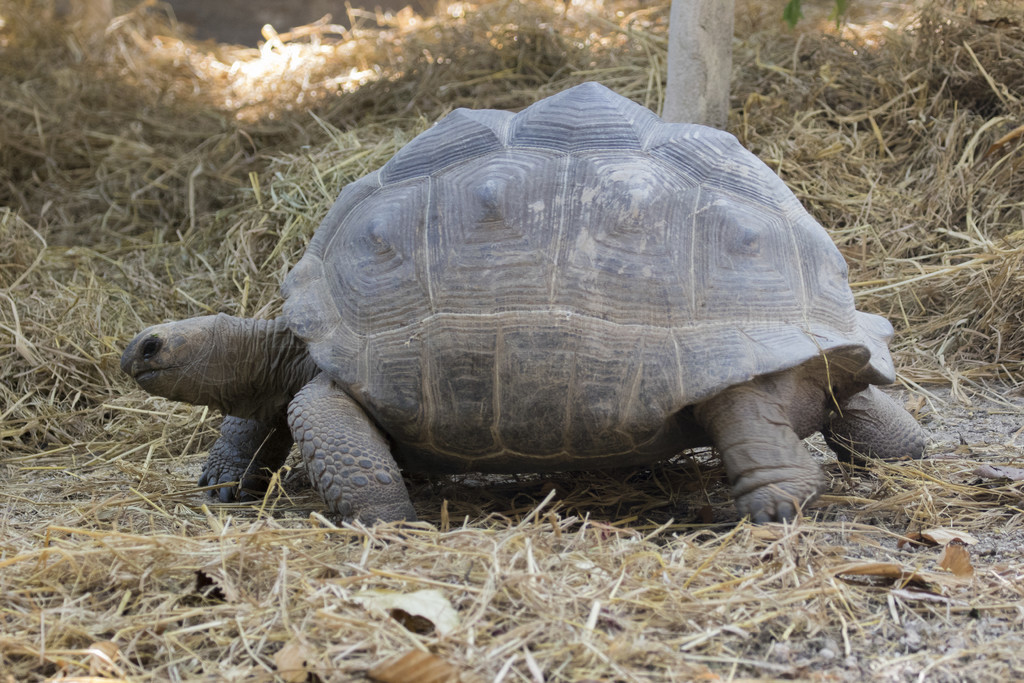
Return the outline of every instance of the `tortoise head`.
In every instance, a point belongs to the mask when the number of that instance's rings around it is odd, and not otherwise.
[[[175,400],[201,405],[208,405],[225,413],[245,417],[256,417],[281,409],[296,391],[316,373],[302,342],[295,338],[282,320],[253,320],[219,314],[154,325],[142,331],[128,345],[121,358],[121,369],[149,393]]]

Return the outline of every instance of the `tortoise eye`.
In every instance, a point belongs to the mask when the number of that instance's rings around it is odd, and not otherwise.
[[[141,349],[141,355],[144,360],[149,360],[161,350],[163,343],[161,339],[156,337],[150,337],[143,342]]]

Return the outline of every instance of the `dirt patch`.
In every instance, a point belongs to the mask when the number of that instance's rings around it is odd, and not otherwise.
[[[374,23],[376,12],[394,14],[406,7],[422,13],[427,9],[426,2],[399,0],[347,3],[334,0],[224,0],[217,2],[202,0],[169,0],[168,4],[177,20],[191,28],[198,39],[210,39],[225,43],[253,46],[266,41],[261,28],[270,24],[279,34],[330,17],[326,23],[349,29],[353,23]]]

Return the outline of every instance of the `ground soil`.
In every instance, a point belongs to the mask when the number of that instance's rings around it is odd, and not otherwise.
[[[197,38],[214,40],[225,43],[254,46],[265,40],[261,29],[269,24],[279,33],[285,33],[295,27],[310,24],[330,15],[330,23],[351,27],[350,9],[357,21],[372,22],[375,11],[395,13],[407,6],[422,12],[428,3],[417,0],[373,0],[361,2],[345,2],[341,0],[219,0],[215,2],[208,0],[168,0],[177,20],[191,29]]]

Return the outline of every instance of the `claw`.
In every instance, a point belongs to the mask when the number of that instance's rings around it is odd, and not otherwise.
[[[236,493],[237,487],[232,479],[221,484],[221,478],[208,471],[203,471],[196,484],[200,487],[206,487],[217,486],[217,488],[209,488],[206,493],[209,497],[217,499],[223,503],[228,503],[233,502],[238,499]]]
[[[211,446],[208,458],[198,482],[200,487],[210,487],[207,494],[223,503],[260,500],[270,481],[271,474],[282,466],[291,446],[291,437],[282,414],[277,422],[263,422],[227,415],[221,425],[221,437]]]
[[[761,524],[768,523],[774,521],[773,517],[770,513],[763,509],[760,509],[754,513],[751,517],[752,521],[756,524]]]
[[[240,489],[236,489],[236,494],[235,499],[241,502],[252,502],[261,500],[263,491],[256,492],[256,490],[248,488],[242,488]]]
[[[798,517],[798,509],[792,502],[786,501],[782,501],[777,504],[775,517],[775,521],[786,522],[792,521]]]
[[[237,500],[236,487],[231,485],[225,485],[215,490],[217,496],[222,503],[230,503]]]

